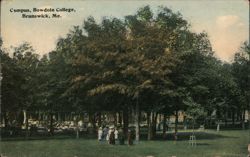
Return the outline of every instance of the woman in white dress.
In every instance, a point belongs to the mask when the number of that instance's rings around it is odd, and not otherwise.
[[[107,133],[108,132],[106,136],[106,140],[108,141],[109,144],[109,137],[111,133],[111,129],[109,127],[108,129]]]
[[[98,131],[98,140],[101,141],[102,139],[103,131],[101,126]]]
[[[116,144],[118,143],[118,135],[119,133],[116,127],[114,132],[115,136],[115,140]]]
[[[114,132],[115,136],[115,140],[118,140],[118,131],[116,127]]]

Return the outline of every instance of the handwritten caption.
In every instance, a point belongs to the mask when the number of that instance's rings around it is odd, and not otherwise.
[[[40,8],[24,9],[10,8],[10,10],[9,11],[14,14],[21,14],[21,18],[39,18],[43,19],[50,18],[61,18],[66,14],[70,14],[75,12],[77,11],[73,8]]]

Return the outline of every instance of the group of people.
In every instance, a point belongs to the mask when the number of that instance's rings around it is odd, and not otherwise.
[[[98,141],[107,141],[108,143],[113,145],[118,144],[123,145],[125,142],[125,136],[121,127],[118,131],[118,129],[113,127],[109,127],[105,126],[107,127],[100,127],[98,131]],[[128,132],[128,144],[131,145],[133,144],[133,139],[132,132],[130,129]]]

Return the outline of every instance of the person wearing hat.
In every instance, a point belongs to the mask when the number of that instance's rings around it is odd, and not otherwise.
[[[107,141],[110,145],[110,136],[112,129],[111,131],[111,127],[106,127],[108,128],[108,132],[106,138]]]
[[[128,145],[133,145],[133,137],[132,132],[129,128],[128,133]]]
[[[114,129],[115,128],[111,127],[109,137],[109,144],[110,144],[114,145],[115,143],[115,138]]]
[[[122,128],[120,128],[118,132],[118,136],[119,142],[120,145],[124,145],[125,141],[125,136]]]

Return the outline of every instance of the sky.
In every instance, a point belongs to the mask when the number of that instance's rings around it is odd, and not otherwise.
[[[56,44],[58,37],[63,37],[76,25],[82,26],[84,20],[89,16],[93,16],[98,22],[104,17],[114,17],[121,18],[127,15],[131,15],[135,14],[138,8],[149,5],[153,11],[156,11],[158,6],[165,6],[170,8],[175,12],[180,12],[183,16],[191,25],[191,30],[198,33],[203,31],[207,32],[216,56],[217,57],[224,61],[232,61],[234,53],[238,50],[241,44],[245,41],[249,40],[249,4],[248,0],[132,0],[51,0],[1,0],[1,36],[3,40],[3,46],[8,49],[12,46],[16,47],[17,46],[24,42],[30,42],[38,54],[43,55],[55,49]],[[22,18],[22,13],[18,12],[12,12],[9,10],[24,9],[28,9],[33,10],[33,8],[38,8],[42,9],[47,8],[73,8],[76,12],[59,12],[62,18],[37,19]],[[42,12],[38,13],[32,13],[34,12],[25,14],[42,14]]]

